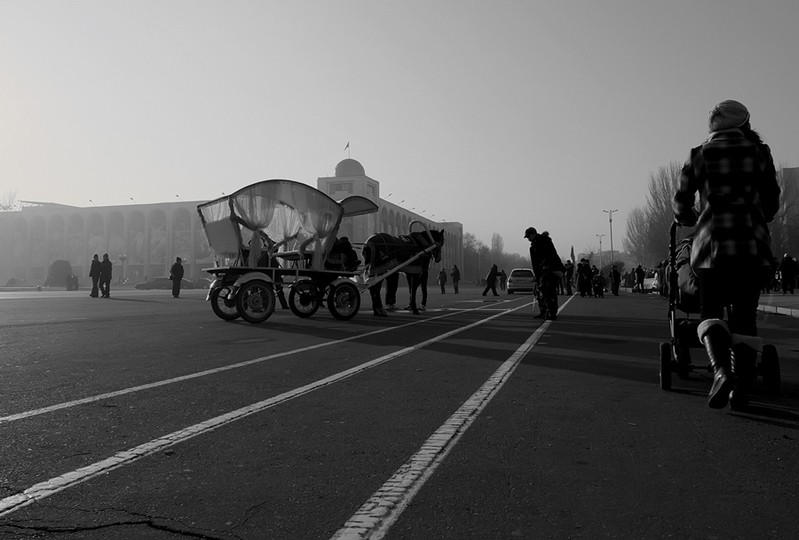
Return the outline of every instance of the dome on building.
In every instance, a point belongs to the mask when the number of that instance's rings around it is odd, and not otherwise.
[[[338,177],[365,176],[365,171],[362,165],[356,160],[347,158],[338,163],[335,169],[335,176]]]

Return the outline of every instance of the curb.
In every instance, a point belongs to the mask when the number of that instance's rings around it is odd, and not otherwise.
[[[758,310],[763,312],[789,316],[792,317],[799,318],[799,309],[788,308],[776,306],[766,305],[758,305]]]

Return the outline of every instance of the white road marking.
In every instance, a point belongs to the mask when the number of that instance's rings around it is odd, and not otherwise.
[[[338,344],[373,335],[452,316],[458,313],[453,312],[442,315],[428,318],[378,330],[364,334],[338,340],[325,342],[310,346],[274,354],[220,367],[141,385],[60,403],[40,408],[0,417],[0,424],[19,420],[60,410],[116,397],[155,388],[244,367],[278,358]]]
[[[331,540],[377,540],[382,539],[404,510],[484,409],[507,381],[515,370],[522,359],[526,356],[550,325],[551,321],[547,320],[532,334],[444,424],[425,441],[420,449],[395,472],[334,535]],[[570,297],[559,310],[569,303]]]
[[[158,438],[121,452],[103,460],[36,484],[19,493],[3,498],[0,502],[0,517],[10,514],[26,506],[86,481],[188,440],[295,398],[325,387],[437,342],[484,324],[494,319],[528,306],[524,305],[488,317],[386,355],[265,400],[241,408]]]

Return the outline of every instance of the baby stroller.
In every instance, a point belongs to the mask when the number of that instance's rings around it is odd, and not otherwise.
[[[690,266],[690,255],[693,235],[677,242],[676,237],[679,224],[675,222],[670,227],[669,262],[666,272],[668,291],[668,313],[670,333],[670,342],[661,342],[659,350],[660,356],[660,386],[662,390],[672,390],[672,373],[676,372],[680,379],[688,379],[690,373],[703,371],[712,374],[712,368],[709,363],[701,365],[692,364],[690,349],[697,348],[704,350],[704,345],[698,340],[697,331],[700,322],[699,315],[701,310],[698,282]],[[773,345],[764,344],[759,352],[756,364],[751,374],[753,380],[761,376],[764,389],[770,394],[778,394],[780,389],[780,370],[777,350]],[[685,313],[685,318],[678,317],[678,311]],[[695,318],[691,319],[691,314],[696,314]]]

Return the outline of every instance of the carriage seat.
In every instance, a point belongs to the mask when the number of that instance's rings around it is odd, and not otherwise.
[[[314,235],[301,243],[296,250],[272,252],[272,256],[275,257],[292,262],[294,267],[299,267],[306,268],[310,266],[313,258],[313,251],[307,251],[308,246],[312,244],[316,238]]]

